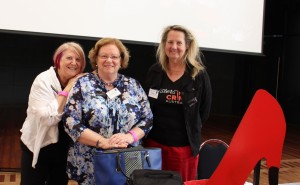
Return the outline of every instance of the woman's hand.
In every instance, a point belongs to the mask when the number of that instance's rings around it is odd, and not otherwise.
[[[78,78],[79,78],[87,74],[88,73],[82,73],[78,74],[72,78],[70,79],[69,80],[67,85],[65,89],[66,90],[69,92],[76,82]]]
[[[133,143],[134,139],[131,134],[117,133],[119,134],[113,134],[115,135],[111,136],[109,140],[111,141],[108,141],[112,144],[121,144],[119,145],[128,144],[126,145]]]
[[[107,139],[105,139],[101,142],[103,143],[100,143],[100,147],[103,149],[107,149],[120,148],[127,148],[128,144],[129,143],[123,142],[111,142],[111,138]]]

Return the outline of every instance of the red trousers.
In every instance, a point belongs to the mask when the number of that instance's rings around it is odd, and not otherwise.
[[[162,150],[162,170],[168,170],[175,171],[179,172],[182,177],[183,182],[187,181],[194,180],[197,178],[197,171],[199,155],[195,157],[192,154],[191,148],[190,146],[178,147],[172,147],[163,145],[158,143],[153,140],[149,139],[147,139],[144,144],[145,147],[154,147],[161,148]]]

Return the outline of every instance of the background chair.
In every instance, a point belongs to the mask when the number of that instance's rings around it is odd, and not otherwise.
[[[209,179],[211,175],[212,175],[218,165],[226,151],[227,151],[228,145],[227,143],[219,139],[208,139],[201,144],[199,151],[199,155],[198,172],[198,179]]]
[[[286,130],[286,125],[284,115],[280,105],[274,97],[264,90],[258,90],[255,94],[238,127],[233,136],[227,151],[226,152],[217,168],[209,179],[201,181],[201,185],[205,183],[205,185],[243,185],[246,181],[249,175],[261,159],[266,159],[270,185],[278,185],[278,176],[282,151]],[[186,185],[191,184],[188,182],[183,183]]]

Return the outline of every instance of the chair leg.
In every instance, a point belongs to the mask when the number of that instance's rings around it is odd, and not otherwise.
[[[279,168],[275,167],[270,167],[269,170],[268,174],[269,180],[269,185],[278,185],[278,178],[279,172]]]
[[[260,177],[260,173],[261,161],[258,161],[258,162],[255,167],[254,169],[253,178],[253,185],[259,185]]]

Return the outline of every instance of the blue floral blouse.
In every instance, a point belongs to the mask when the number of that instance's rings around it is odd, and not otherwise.
[[[84,129],[88,128],[107,138],[111,137],[114,133],[127,133],[132,127],[138,127],[144,131],[146,135],[152,127],[152,123],[153,117],[147,96],[139,82],[134,79],[118,73],[118,78],[113,84],[121,93],[120,95],[110,99],[107,95],[107,91],[103,82],[94,73],[90,73],[78,79],[70,94],[64,110],[62,120],[65,125],[65,131],[67,132],[74,142],[69,149],[68,158],[67,172],[70,178],[75,180],[81,184],[95,184],[93,174],[94,170],[93,165],[93,155],[97,148],[90,146],[81,144],[77,141]],[[134,144],[139,144],[139,141]]]

